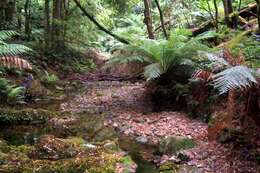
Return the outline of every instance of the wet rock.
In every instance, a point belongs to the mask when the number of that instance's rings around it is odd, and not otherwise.
[[[187,165],[181,165],[170,162],[165,162],[167,163],[162,164],[159,168],[160,173],[202,173],[202,170],[196,167]]]
[[[35,151],[34,149],[30,154],[30,157],[36,159],[44,159],[57,160],[66,158],[70,158],[76,155],[77,154],[77,150],[73,148],[73,146],[69,143],[68,143],[61,139],[57,138],[56,138],[52,135],[46,135],[41,137],[35,147]]]
[[[87,149],[96,149],[98,147],[92,144],[88,143],[86,144],[82,144],[81,146]]]
[[[140,136],[136,138],[136,141],[139,143],[143,144],[147,144],[148,140],[147,138],[143,136]]]
[[[182,162],[187,162],[191,160],[191,158],[184,152],[180,151],[179,153],[178,151],[177,158]]]
[[[159,146],[159,153],[164,154],[177,154],[177,152],[186,149],[193,148],[196,144],[194,140],[192,139],[187,138],[178,136],[169,136],[171,137],[167,137],[160,141]]]
[[[193,166],[183,165],[184,166],[180,166],[179,171],[178,169],[177,173],[203,173],[203,171],[202,170],[198,168]]]
[[[110,141],[106,143],[102,146],[107,150],[113,150],[114,151],[118,150],[118,146],[117,146],[116,142],[112,141]]]

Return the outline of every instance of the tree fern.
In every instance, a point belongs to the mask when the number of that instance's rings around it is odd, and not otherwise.
[[[189,38],[190,32],[186,30],[178,30],[172,34],[168,40],[159,40],[141,39],[137,39],[129,45],[118,47],[115,49],[120,49],[128,52],[128,55],[122,56],[118,56],[114,57],[108,62],[109,64],[114,63],[127,63],[133,61],[145,62],[149,65],[144,69],[144,75],[146,79],[150,80],[155,79],[159,77],[164,73],[166,73],[176,66],[184,65],[184,64],[188,65],[192,65],[192,58],[198,55],[198,50],[206,50],[209,48],[204,45],[197,39],[193,39]]]
[[[225,70],[213,76],[213,83],[215,88],[218,89],[219,93],[222,94],[234,89],[244,89],[250,87],[257,82],[254,76],[253,75],[253,71],[247,67],[245,66],[233,66],[235,67],[228,68]]]
[[[247,67],[242,64],[239,64],[231,65],[238,60],[240,59],[231,56],[230,54],[227,61],[225,55],[222,50],[221,52],[215,53],[202,53],[207,59],[210,63],[211,71],[215,72],[217,74],[215,74],[211,77],[213,86],[218,90],[219,94],[223,94],[228,92],[229,91],[237,89],[245,89],[250,87],[256,83],[257,83],[256,77],[256,73],[257,74],[255,70]],[[201,76],[195,74],[194,76],[196,77],[200,77]]]

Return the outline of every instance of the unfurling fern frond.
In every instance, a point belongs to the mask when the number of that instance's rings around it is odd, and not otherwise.
[[[235,66],[230,68],[229,68],[213,76],[213,80],[214,86],[219,92],[221,94],[223,94],[231,90],[238,89],[243,89],[251,86],[255,83],[257,83],[256,79],[255,78],[252,73],[252,70],[245,66]]]
[[[25,69],[32,70],[32,68],[31,64],[27,61],[19,57],[15,56],[11,57],[4,57],[0,58],[0,65],[1,65],[8,68],[14,68]]]

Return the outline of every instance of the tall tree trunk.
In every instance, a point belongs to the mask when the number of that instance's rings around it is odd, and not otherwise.
[[[218,29],[218,18],[219,14],[218,11],[218,7],[217,0],[213,0],[215,12],[215,27],[217,31]]]
[[[6,21],[5,18],[5,9],[7,4],[7,0],[1,0],[0,3],[0,23],[4,23]]]
[[[48,48],[46,49],[50,48],[50,36],[51,32],[50,21],[50,0],[45,0],[45,48]]]
[[[17,19],[18,27],[19,31],[22,31],[22,9],[23,8],[19,7],[17,9]]]
[[[224,9],[225,15],[225,21],[227,25],[229,28],[236,29],[237,27],[237,18],[234,14],[230,19],[230,16],[233,12],[232,0],[223,0]]]
[[[260,0],[256,0],[257,4],[257,12],[258,26],[258,34],[260,34]]]
[[[168,39],[168,35],[164,24],[164,16],[160,6],[159,0],[155,0],[156,4],[157,7],[159,12],[161,24],[164,35],[166,39]]]
[[[62,50],[64,47],[64,43],[62,38],[63,24],[63,14],[64,10],[63,5],[64,0],[54,0],[53,3],[53,13],[52,30],[52,48],[56,50]]]
[[[74,1],[78,7],[88,19],[92,22],[102,31],[103,31],[114,38],[120,42],[124,43],[125,44],[129,44],[129,42],[123,38],[122,38],[115,34],[110,31],[103,26],[96,20],[94,16],[93,16],[84,8],[83,8],[78,0],[74,0]]]
[[[152,18],[151,9],[151,1],[149,0],[144,0],[144,8],[145,6],[144,15],[144,21],[147,27],[148,36],[150,39],[154,39],[155,38],[153,30]]]
[[[14,17],[16,9],[16,0],[11,0],[13,1],[9,1],[5,9],[5,20],[9,22],[12,22],[14,19]]]
[[[27,39],[30,39],[31,31],[31,0],[26,0],[24,7],[25,13],[25,33],[27,37]]]

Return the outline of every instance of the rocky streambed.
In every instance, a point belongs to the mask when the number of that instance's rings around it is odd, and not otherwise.
[[[231,170],[229,162],[229,156],[230,148],[226,148],[218,143],[208,141],[207,136],[207,125],[197,120],[193,120],[187,117],[184,113],[178,112],[165,112],[155,113],[151,112],[151,107],[144,99],[143,95],[145,88],[144,83],[140,83],[101,81],[103,82],[84,82],[85,88],[84,93],[80,93],[68,99],[57,106],[57,103],[48,105],[30,108],[21,108],[20,110],[2,109],[0,116],[0,124],[2,128],[0,130],[0,172],[7,173],[11,173],[15,172],[22,173],[51,173],[55,172],[62,173],[135,173],[189,173],[212,172],[227,172]],[[247,162],[249,169],[258,170],[255,166]],[[236,162],[239,163],[235,167],[246,162]]]

